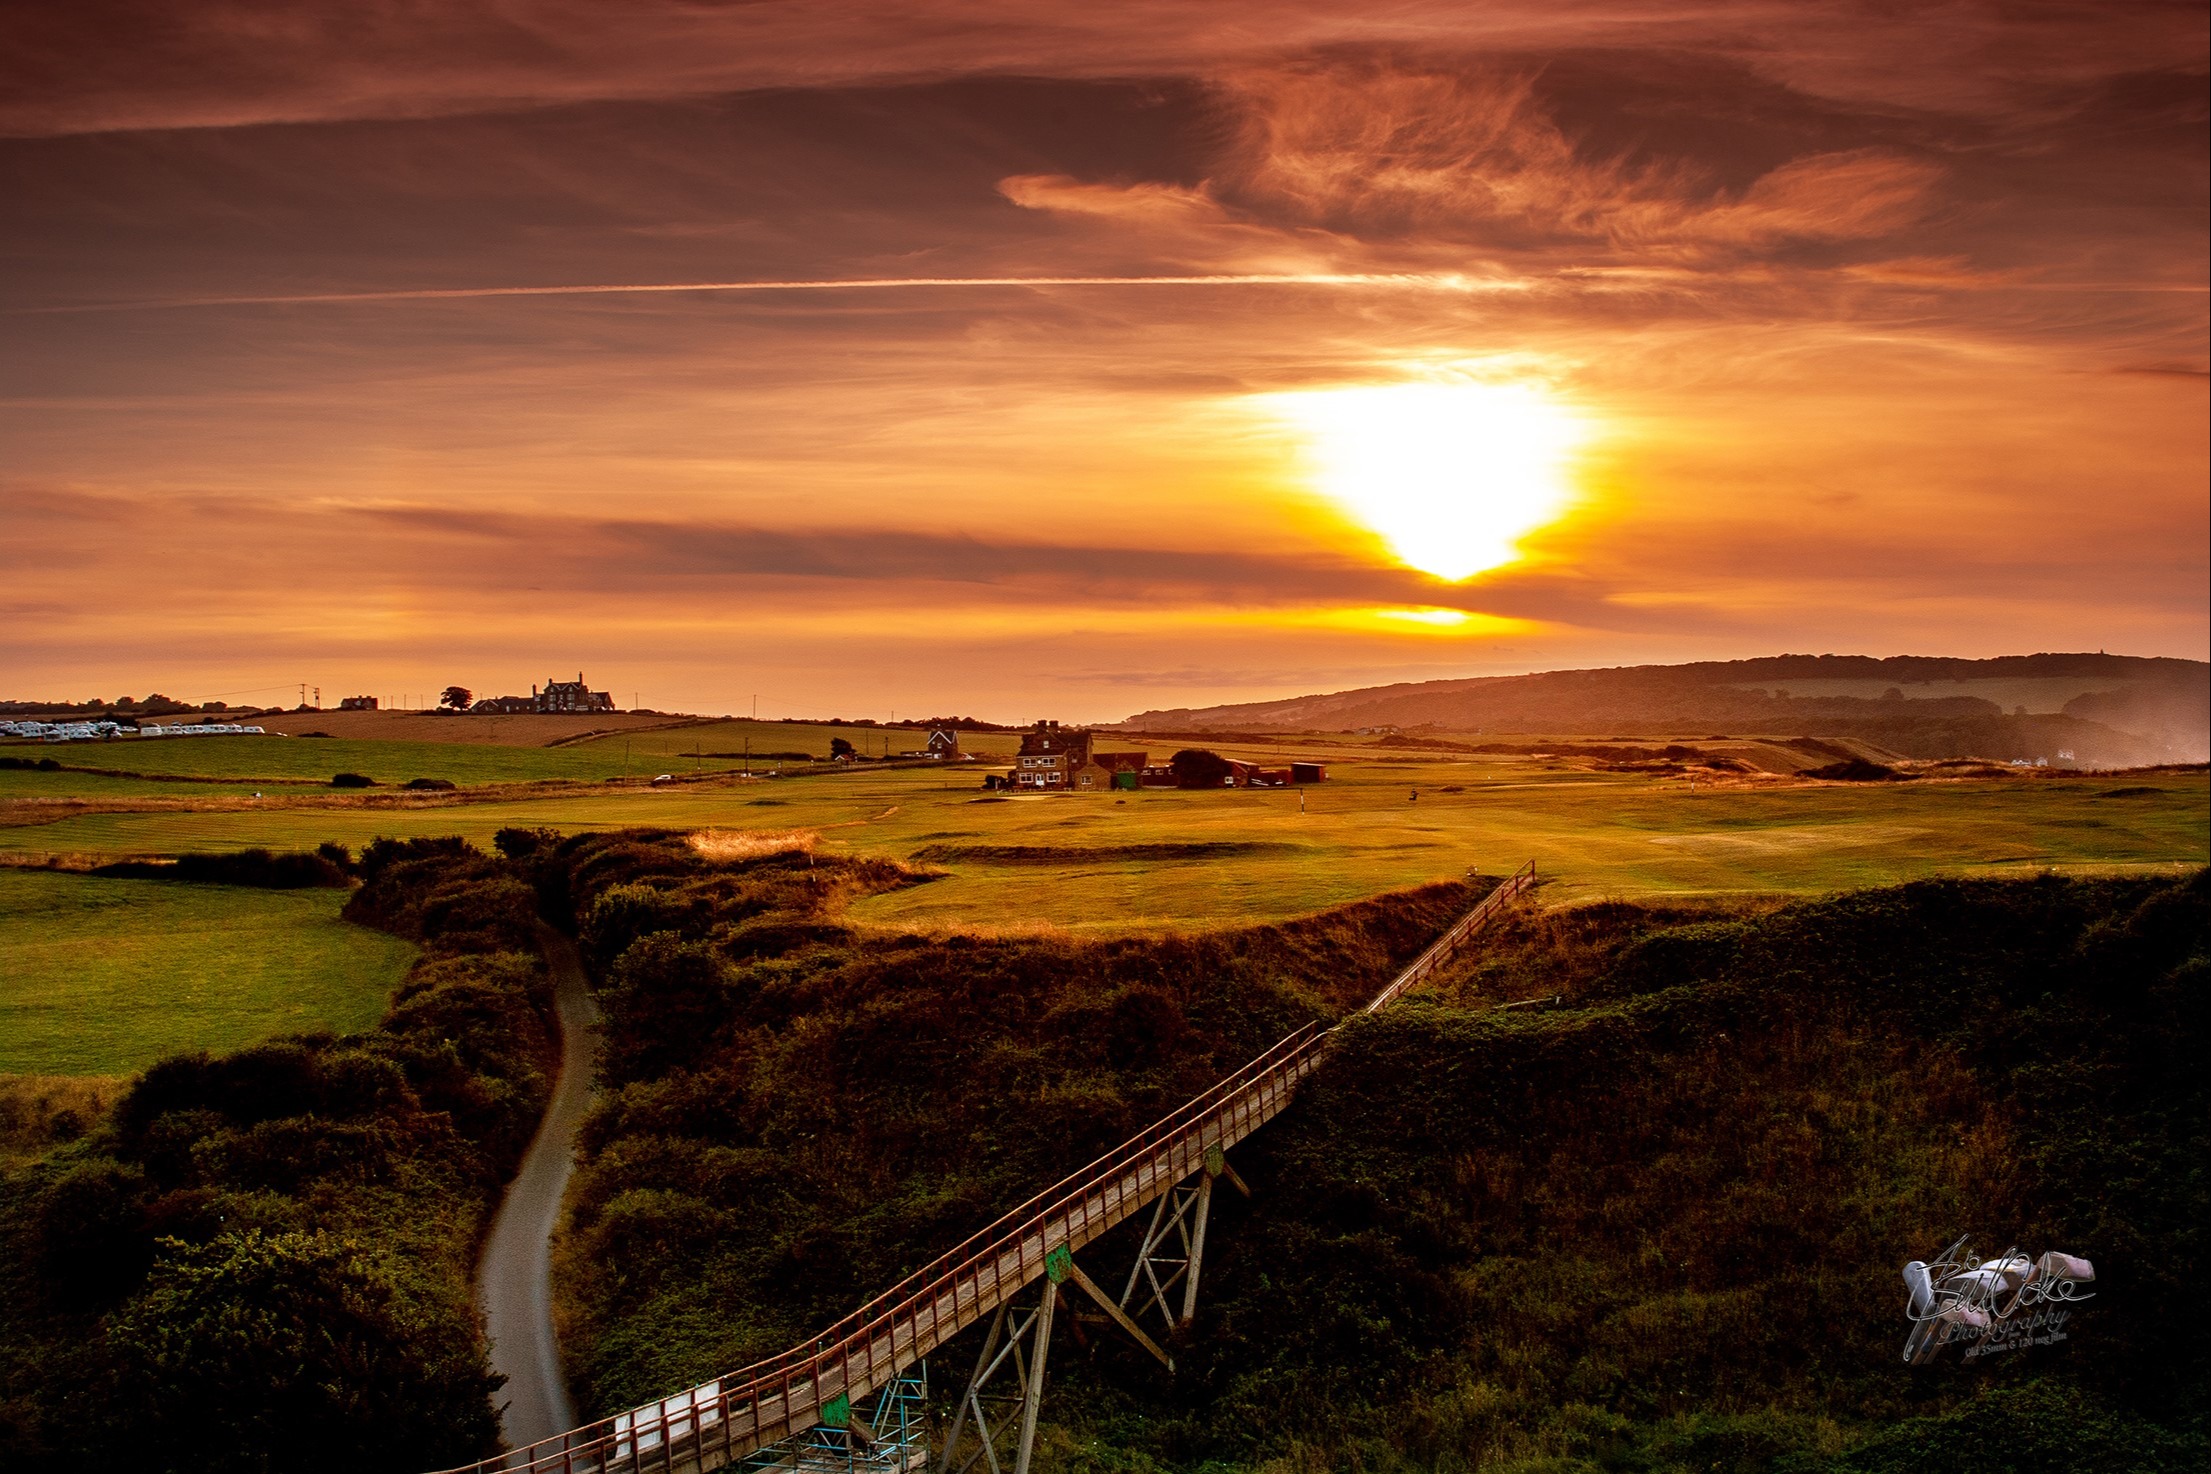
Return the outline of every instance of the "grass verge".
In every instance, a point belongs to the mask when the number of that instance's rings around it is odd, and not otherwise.
[[[129,1075],[170,1054],[198,1049],[231,1050],[281,1033],[358,1030],[375,1023],[415,953],[408,941],[343,920],[344,892],[322,889],[289,891],[159,880],[110,878],[59,871],[0,868],[0,1074],[104,1076]]]

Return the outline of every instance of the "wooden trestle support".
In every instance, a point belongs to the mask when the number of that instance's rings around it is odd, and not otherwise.
[[[1172,1372],[1175,1361],[1136,1319],[1155,1308],[1170,1332],[1182,1330],[1193,1320],[1214,1183],[1224,1177],[1244,1196],[1251,1193],[1217,1146],[1207,1149],[1202,1168],[1158,1198],[1120,1297],[1113,1300],[1061,1247],[1046,1258],[1046,1273],[1036,1303],[1026,1306],[1002,1305],[994,1317],[936,1463],[936,1474],[965,1474],[981,1461],[992,1474],[1029,1474],[1055,1312],[1072,1284],[1093,1299],[1104,1313],[1086,1318],[1067,1307],[1077,1336],[1084,1318],[1115,1326]],[[1170,1304],[1168,1292],[1179,1282],[1183,1289],[1179,1309]]]

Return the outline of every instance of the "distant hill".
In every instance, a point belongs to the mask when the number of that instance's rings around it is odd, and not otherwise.
[[[2211,663],[2100,654],[2037,654],[1977,660],[1908,656],[1783,655],[1749,660],[1583,670],[1399,684],[1275,701],[1144,711],[1118,725],[1125,730],[1163,732],[1351,731],[1380,727],[1509,735],[1773,735],[1860,738],[1908,758],[2035,758],[2105,767],[2205,761],[2211,754]]]

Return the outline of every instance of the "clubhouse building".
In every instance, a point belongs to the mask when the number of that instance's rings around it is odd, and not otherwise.
[[[1087,730],[1063,728],[1057,721],[1041,721],[1023,736],[1009,785],[1017,790],[1074,792],[1137,788],[1146,769],[1146,752],[1099,752],[1095,745],[1095,734]]]

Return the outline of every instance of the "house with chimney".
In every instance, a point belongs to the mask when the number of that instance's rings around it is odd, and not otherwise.
[[[540,692],[533,688],[537,703],[536,710],[542,713],[611,712],[615,707],[609,692],[589,690],[580,671],[574,683],[549,681]]]
[[[1079,792],[1136,787],[1147,760],[1144,752],[1101,752],[1096,749],[1095,734],[1085,729],[1066,728],[1056,721],[1041,721],[1023,735],[1008,786],[1018,791]]]
[[[615,708],[610,692],[589,690],[580,671],[574,682],[548,681],[542,688],[533,685],[530,696],[506,696],[485,698],[472,704],[468,710],[473,714],[524,714],[612,712]]]

